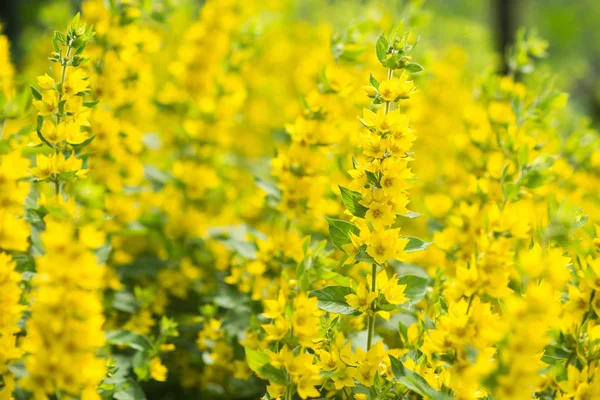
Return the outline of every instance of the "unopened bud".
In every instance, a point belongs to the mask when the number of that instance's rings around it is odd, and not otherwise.
[[[373,86],[369,85],[366,85],[362,87],[368,97],[372,98],[376,97],[377,93],[377,91]]]

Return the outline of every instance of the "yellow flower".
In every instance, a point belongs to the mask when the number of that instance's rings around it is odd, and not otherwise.
[[[167,369],[161,362],[160,357],[153,357],[150,362],[150,375],[154,380],[162,382],[166,381],[167,375]]]
[[[277,300],[263,300],[264,306],[264,311],[262,315],[267,318],[275,319],[282,315],[284,311],[286,304],[286,300],[283,291],[280,291]]]
[[[384,173],[381,178],[381,185],[383,190],[386,195],[392,197],[400,195],[413,185],[407,180],[413,176],[410,171],[405,169],[400,171],[394,171],[390,170]]]
[[[106,240],[106,235],[98,228],[91,224],[83,225],[79,230],[79,237],[82,244],[91,249],[96,249],[100,247],[105,244]]]
[[[402,304],[410,300],[404,296],[404,292],[406,288],[406,285],[398,285],[398,278],[394,275],[387,283],[384,287],[383,292],[384,292],[384,296],[389,303],[397,305]]]
[[[312,376],[308,375],[310,376],[305,376],[301,377],[297,383],[297,388],[298,394],[302,399],[306,399],[310,397],[319,397],[319,392],[315,386],[321,384],[322,379],[318,376]]]
[[[350,294],[345,296],[346,302],[351,306],[362,312],[366,311],[370,306],[377,296],[376,292],[370,292],[367,290],[365,282],[361,282],[358,287],[355,294]]]
[[[400,95],[400,82],[398,78],[393,78],[389,80],[384,80],[380,82],[378,90],[379,94],[385,101],[390,102],[396,102]]]
[[[44,90],[50,90],[54,88],[55,83],[53,78],[47,74],[43,74],[45,75],[39,76],[36,78],[39,86]]]
[[[0,208],[0,249],[6,250],[27,251],[29,245],[27,239],[29,237],[30,231],[28,224],[21,218],[5,209]]]
[[[333,380],[336,390],[344,389],[342,388],[346,387],[356,387],[355,382],[356,368],[349,368],[344,363],[340,363],[334,374],[331,379]]]
[[[509,124],[514,122],[515,117],[513,112],[512,107],[509,102],[491,101],[488,107],[488,112],[492,121],[501,124]]]
[[[386,148],[385,143],[378,134],[376,134],[369,132],[367,132],[360,135],[359,140],[359,145],[363,150],[363,154],[366,156],[376,158],[383,158]]]
[[[266,340],[271,341],[276,341],[280,340],[284,338],[289,329],[289,325],[288,321],[284,318],[280,318],[274,319],[273,324],[265,324],[261,325],[267,334]]]
[[[43,92],[41,100],[33,100],[33,104],[38,110],[38,115],[43,116],[48,116],[54,113],[58,106],[58,102],[57,93],[53,90],[47,90]]]
[[[64,140],[66,136],[65,129],[65,123],[62,123],[57,126],[51,121],[47,119],[45,119],[42,125],[41,130],[41,134],[46,140],[52,144],[60,143]]]
[[[398,259],[404,248],[408,242],[408,239],[398,237],[399,233],[399,229],[393,229],[389,230],[372,232],[367,243],[367,253],[372,257],[373,257],[378,264],[382,264],[389,260]]]
[[[65,81],[62,86],[62,94],[66,97],[71,97],[83,92],[88,89],[89,84],[85,72],[81,69],[75,69],[70,73]]]
[[[369,205],[368,210],[365,215],[366,219],[371,222],[376,229],[383,229],[384,226],[388,226],[393,224],[395,220],[396,216],[392,209],[389,205],[385,203],[381,203],[374,201]]]
[[[53,156],[48,157],[39,153],[36,157],[36,166],[31,169],[32,174],[39,180],[43,180],[48,178],[53,172]]]

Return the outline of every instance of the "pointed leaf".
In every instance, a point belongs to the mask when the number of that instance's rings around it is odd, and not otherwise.
[[[319,300],[318,307],[325,311],[337,314],[350,315],[358,313],[356,309],[347,304],[345,297],[347,295],[356,293],[349,287],[339,286],[327,286],[323,288],[311,291],[309,296],[315,297]]]
[[[368,209],[361,204],[360,203],[362,197],[360,193],[352,191],[346,188],[339,186],[340,191],[344,204],[348,210],[351,214],[360,218],[364,218],[366,213]]]
[[[352,242],[349,235],[352,233],[357,236],[360,234],[360,230],[352,224],[346,221],[325,217],[329,225],[329,229],[332,241],[335,247],[342,251],[343,251],[342,245],[351,244]]]
[[[431,242],[426,242],[421,239],[415,237],[407,236],[402,236],[407,239],[408,237],[409,241],[405,247],[404,251],[407,252],[414,252],[424,250],[430,245],[433,243]]]
[[[395,379],[404,385],[408,389],[428,399],[441,400],[451,399],[448,395],[438,391],[431,386],[429,384],[422,376],[404,366],[400,360],[390,356],[390,358],[392,369]]]

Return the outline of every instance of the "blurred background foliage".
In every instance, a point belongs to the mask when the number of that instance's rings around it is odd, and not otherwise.
[[[474,70],[488,63],[490,57],[495,57],[497,68],[502,71],[505,64],[502,56],[507,46],[513,41],[518,27],[535,28],[541,38],[548,40],[550,44],[545,69],[549,72],[558,73],[558,86],[570,93],[571,103],[583,114],[589,115],[596,126],[600,123],[600,81],[596,78],[600,63],[600,32],[596,28],[600,15],[600,1],[594,0],[425,0],[422,6],[422,11],[416,24],[426,26],[427,30],[423,31],[429,45],[435,44],[444,45],[455,44],[464,48],[471,54],[470,61]],[[0,22],[12,43],[12,56],[18,68],[35,52],[36,37],[54,27],[66,25],[70,17],[80,6],[81,0],[0,0]],[[296,13],[298,17],[311,21],[329,19],[332,25],[342,29],[365,19],[365,3],[379,3],[386,6],[370,10],[388,9],[393,19],[394,13],[404,9],[409,0],[370,1],[366,0],[302,0],[296,2]],[[202,5],[202,0],[191,1],[199,9]],[[170,0],[174,3],[186,0]],[[496,53],[489,53],[494,48]],[[150,4],[154,0],[146,0]]]

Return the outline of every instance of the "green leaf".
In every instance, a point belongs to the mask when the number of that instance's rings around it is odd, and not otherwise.
[[[421,65],[417,63],[411,62],[412,63],[408,63],[405,65],[405,69],[409,72],[414,73],[418,73],[424,70],[424,69]]]
[[[569,352],[559,347],[553,346],[547,346],[541,359],[541,360],[547,364],[554,365],[568,359],[569,355]]]
[[[429,279],[429,275],[426,270],[422,267],[417,265],[409,264],[402,263],[394,261],[390,261],[389,264],[394,267],[394,269],[399,277],[407,275],[413,275],[424,278]]]
[[[16,270],[22,273],[35,271],[35,259],[31,255],[25,254],[13,254],[12,257],[16,264]]]
[[[122,329],[123,330],[115,330],[106,332],[106,341],[111,344],[118,345],[127,346],[134,349],[139,351],[143,351],[148,350],[152,348],[152,344],[146,336]]]
[[[386,60],[387,56],[387,51],[389,46],[387,40],[383,34],[381,34],[376,44],[376,52],[378,60],[382,63]]]
[[[31,92],[33,96],[36,100],[40,100],[42,99],[42,95],[40,91],[36,88],[34,86],[30,86]]]
[[[352,191],[344,187],[340,186],[339,187],[343,202],[346,207],[351,214],[357,217],[364,218],[366,213],[368,209],[361,204],[360,203],[362,197],[360,193]]]
[[[355,260],[359,262],[362,262],[375,263],[375,261],[366,251],[367,245],[363,244],[359,249],[358,253],[354,256]]]
[[[375,77],[371,74],[370,75],[370,79],[369,77],[370,83],[374,88],[378,89],[379,85],[379,83]]]
[[[332,241],[335,247],[336,247],[343,252],[342,246],[347,244],[351,244],[352,242],[349,236],[351,232],[352,233],[357,236],[360,234],[360,230],[352,224],[346,221],[325,217],[329,225],[329,229]]]
[[[421,276],[411,275],[405,275],[400,277],[398,281],[399,285],[406,285],[405,289],[404,294],[409,299],[411,304],[414,304],[418,302],[426,295],[427,291],[428,283],[428,279]]]
[[[365,173],[370,184],[376,187],[380,187],[380,183],[378,178],[377,177],[373,172],[365,170]]]
[[[404,32],[404,20],[401,20],[398,24],[394,25],[394,26],[390,32],[390,39],[393,40],[399,40],[401,39]]]
[[[319,268],[317,271],[317,279],[329,280],[333,281],[335,284],[346,287],[350,286],[351,279],[347,277],[336,272],[327,269]]]
[[[278,201],[280,201],[282,196],[282,194],[281,190],[277,185],[276,183],[272,181],[268,181],[258,177],[255,177],[255,180],[258,187],[265,191],[267,195],[270,195]]]
[[[421,216],[423,215],[417,212],[412,211],[408,211],[407,213],[399,215],[402,217],[413,219]]]
[[[54,148],[54,146],[47,141],[43,136],[41,133],[41,129],[43,122],[43,118],[42,116],[38,116],[37,119],[37,127],[36,132],[39,139],[50,148]]]
[[[398,52],[399,53],[395,53],[388,58],[384,61],[382,62],[383,66],[390,68],[395,69],[399,68],[401,66],[400,62],[401,60],[404,56],[402,53]]]
[[[411,370],[406,368],[400,360],[390,356],[390,358],[392,369],[395,379],[405,386],[408,389],[428,399],[441,400],[451,399],[448,395],[438,391],[431,386],[429,384],[422,376]]]
[[[137,300],[134,295],[126,291],[119,291],[114,293],[112,303],[112,307],[117,310],[124,312],[130,313],[134,313],[137,309],[139,304]]]
[[[119,400],[146,400],[146,397],[143,391],[139,385],[135,380],[131,379],[128,383],[125,389],[114,393],[114,399]]]
[[[96,106],[99,102],[98,100],[93,100],[95,101],[89,101],[83,102],[83,106],[87,107],[88,108],[92,108]]]
[[[99,265],[103,265],[107,262],[109,257],[110,257],[112,250],[112,244],[108,243],[95,250],[95,252],[98,262]]]
[[[380,297],[376,299],[377,308],[386,311],[390,311],[398,309],[398,305],[392,304],[391,304],[387,301],[383,295],[380,295]]]
[[[255,243],[240,240],[232,239],[227,240],[223,240],[222,243],[229,249],[239,254],[244,257],[252,260],[256,259],[256,253],[258,249]]]
[[[63,45],[65,45],[67,44],[67,40],[65,35],[61,32],[57,31],[54,31],[54,37],[56,41]]]
[[[285,372],[280,368],[273,367],[271,364],[267,364],[261,367],[259,371],[261,375],[262,375],[266,378],[271,382],[281,385],[286,385],[287,382]]]
[[[244,346],[246,356],[246,360],[250,369],[256,372],[261,373],[261,368],[269,363],[269,359],[268,355],[263,352],[258,350],[254,350]]]
[[[8,365],[8,368],[13,375],[18,378],[22,378],[28,375],[27,371],[23,362],[15,362]]]
[[[80,13],[78,12],[73,18],[71,21],[69,28],[69,30],[75,30],[79,27],[80,17]]]
[[[25,211],[25,221],[29,223],[32,227],[39,231],[45,230],[45,225],[44,218],[48,211],[42,207],[37,209],[31,208],[27,208]]]
[[[323,288],[311,291],[309,296],[315,297],[319,300],[318,304],[319,308],[325,311],[336,314],[350,315],[359,313],[355,308],[348,305],[344,296],[355,293],[350,287],[338,286],[327,286]]]
[[[403,236],[403,238],[407,238],[410,240],[407,244],[404,249],[405,252],[413,252],[425,250],[428,246],[432,244],[432,242],[426,242],[421,239],[415,237],[407,236]]]

